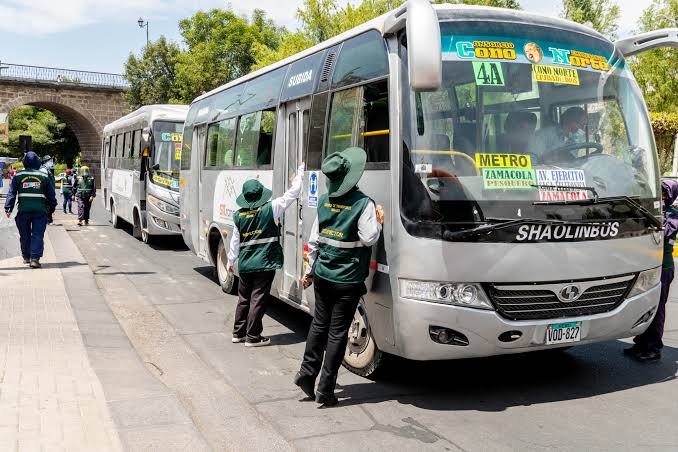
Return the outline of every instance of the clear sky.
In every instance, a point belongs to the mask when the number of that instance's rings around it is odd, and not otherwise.
[[[138,53],[145,43],[145,30],[138,28],[137,21],[140,16],[150,22],[150,36],[152,40],[163,34],[178,43],[181,39],[177,25],[179,20],[201,10],[230,5],[237,13],[250,13],[253,8],[262,8],[280,24],[293,28],[297,28],[296,9],[303,0],[235,0],[228,2],[220,0],[0,0],[0,61],[10,63],[118,73],[122,73],[124,62],[130,53]],[[636,22],[642,11],[650,4],[652,0],[616,0],[622,11],[620,36],[628,35],[636,26]],[[561,0],[520,0],[524,10],[557,16],[561,8]]]

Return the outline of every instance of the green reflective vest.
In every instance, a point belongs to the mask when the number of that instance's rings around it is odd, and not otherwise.
[[[24,170],[17,173],[15,177],[18,181],[17,197],[18,201],[18,211],[22,212],[43,213],[48,214],[50,210],[47,199],[46,193],[46,186],[51,183],[48,177],[44,172],[37,170]]]
[[[62,191],[64,195],[71,195],[72,193],[72,181],[70,176],[65,176],[62,180],[61,182],[62,186]]]
[[[92,196],[94,184],[94,180],[92,176],[78,176],[77,185],[76,196],[79,198],[86,199]]]
[[[361,242],[358,233],[358,221],[367,205],[371,202],[370,198],[358,190],[354,190],[341,197],[331,198],[326,194],[320,197],[317,210],[318,220],[318,253],[315,263],[315,274],[322,279],[337,283],[362,283],[368,276],[371,253],[371,249]]]
[[[676,236],[675,235],[671,237],[665,237],[664,242],[663,263],[662,267],[665,269],[672,268],[674,267],[673,250]],[[678,210],[672,206],[667,208],[666,209],[666,213],[670,216],[678,216]]]
[[[263,206],[255,209],[244,208],[239,210],[234,216],[234,222],[240,234],[240,250],[237,270],[241,273],[248,273],[275,270],[281,268],[283,263],[283,252],[279,240],[280,230],[273,217],[272,205],[270,201]]]

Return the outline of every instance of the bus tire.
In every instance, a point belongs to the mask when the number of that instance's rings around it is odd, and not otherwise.
[[[133,237],[140,241],[143,240],[143,232],[140,218],[138,212],[135,211],[134,218],[134,222],[132,232]]]
[[[145,245],[151,245],[154,241],[154,236],[151,235],[146,231],[142,229],[141,232],[141,239]]]
[[[121,222],[119,216],[117,216],[115,207],[115,203],[111,200],[111,208],[110,213],[111,211],[111,216],[110,221],[114,229],[119,229],[121,226]]]
[[[364,306],[361,300],[358,306],[352,323],[348,333],[349,338],[343,362],[343,366],[351,372],[363,377],[370,378],[375,378],[383,366],[385,359],[387,355],[379,349],[374,340],[367,318],[367,314]]]
[[[216,275],[223,292],[234,296],[237,292],[237,278],[234,273],[229,272],[227,268],[227,254],[224,245],[223,240],[221,240],[218,249],[216,263]]]

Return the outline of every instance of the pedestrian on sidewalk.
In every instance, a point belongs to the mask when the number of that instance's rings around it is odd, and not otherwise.
[[[662,178],[661,182],[664,207],[663,217],[664,239],[663,262],[661,272],[661,288],[660,299],[654,319],[646,331],[640,335],[634,338],[634,345],[624,350],[625,354],[632,357],[641,362],[651,362],[661,359],[662,339],[664,330],[666,307],[671,284],[674,278],[674,265],[673,252],[674,244],[678,230],[678,210],[672,205],[678,197],[678,181],[666,178]]]
[[[18,199],[18,211],[15,220],[20,236],[20,244],[24,263],[29,264],[31,268],[41,268],[40,262],[44,249],[44,235],[48,221],[48,217],[56,210],[57,202],[54,187],[45,173],[40,170],[41,161],[38,155],[33,152],[27,152],[23,158],[24,170],[17,172],[11,183],[5,206],[5,212],[9,219]]]
[[[87,225],[89,225],[90,213],[92,203],[96,196],[96,185],[94,177],[91,175],[87,166],[82,166],[80,169],[79,174],[73,178],[73,191],[76,197],[78,212],[78,226],[82,226],[83,222]]]
[[[243,183],[242,192],[236,201],[241,208],[234,216],[234,227],[227,257],[228,261],[227,266],[230,272],[234,272],[233,263],[238,259],[238,269],[240,280],[238,292],[239,300],[236,308],[232,342],[237,343],[245,342],[245,347],[256,347],[270,345],[270,339],[261,335],[263,328],[262,320],[266,310],[275,273],[283,265],[283,251],[279,241],[280,230],[278,222],[286,210],[299,198],[303,184],[304,165],[302,163],[289,189],[280,197],[270,201],[272,192],[254,178]]]
[[[72,214],[72,184],[73,186],[72,177],[72,171],[69,169],[67,169],[64,177],[61,182],[61,187],[60,189],[63,200],[63,211],[65,215],[67,212]]]
[[[349,148],[344,151],[335,153],[326,158],[321,168],[327,179],[328,193],[321,196],[318,203],[317,216],[311,230],[308,247],[309,266],[301,282],[304,289],[315,284],[315,307],[313,320],[308,335],[303,361],[294,381],[310,398],[325,406],[337,405],[338,401],[334,393],[338,373],[347,345],[348,331],[361,298],[367,291],[364,282],[369,273],[372,246],[379,240],[384,220],[383,208],[376,204],[356,187],[364,171],[367,157],[362,148]],[[314,389],[318,374],[320,378],[316,393]]]
[[[56,179],[54,175],[54,159],[48,154],[42,157],[42,165],[40,169],[45,172],[48,177],[51,184],[54,190],[56,186]],[[53,212],[50,212],[48,220],[48,224],[53,224]]]

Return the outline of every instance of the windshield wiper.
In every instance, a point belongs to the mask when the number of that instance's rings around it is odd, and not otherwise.
[[[536,201],[531,204],[536,205],[570,205],[597,204],[603,202],[614,202],[621,201],[632,207],[643,215],[656,229],[661,230],[663,226],[662,222],[658,219],[646,208],[629,196],[618,196],[602,198],[599,198],[597,191],[592,187],[568,187],[568,191],[579,190],[584,190],[591,191],[595,197],[591,199],[579,199],[564,201]],[[557,189],[563,191],[563,186],[555,186],[533,185],[533,187],[548,189]]]
[[[443,234],[443,239],[447,241],[453,241],[469,237],[469,236],[478,235],[509,227],[527,223],[532,224],[556,224],[560,225],[571,224],[580,224],[561,220],[549,219],[541,219],[527,218],[511,219],[486,217],[484,221],[492,221],[493,223],[484,224],[475,228],[458,231],[445,231]]]

